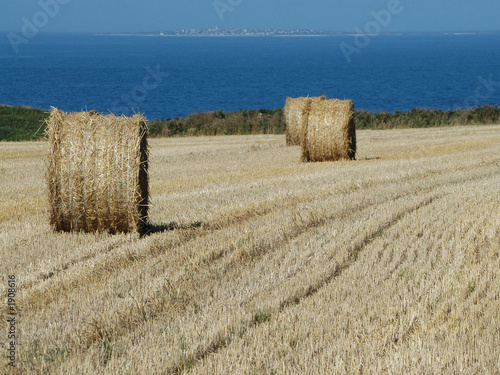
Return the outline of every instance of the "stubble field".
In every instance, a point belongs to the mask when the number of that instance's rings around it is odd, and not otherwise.
[[[150,215],[154,233],[140,240],[137,235],[54,234],[49,227],[45,174],[46,143],[0,143],[0,268],[2,296],[7,297],[8,275],[15,275],[17,320],[16,369],[8,367],[8,308],[3,297],[0,312],[1,371],[16,374],[204,374],[500,373],[500,126],[358,131],[358,161],[301,164],[299,147],[286,147],[284,136],[240,136],[152,139],[150,177],[152,200]]]

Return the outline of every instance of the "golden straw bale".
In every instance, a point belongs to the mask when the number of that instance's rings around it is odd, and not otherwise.
[[[302,127],[302,160],[307,162],[324,161],[334,161],[342,159],[355,159],[356,147],[356,135],[354,119],[354,103],[350,100],[332,100],[314,101],[310,103],[307,125]]]
[[[148,152],[146,119],[140,115],[129,117],[119,117],[112,115],[102,115],[92,112],[67,113],[53,108],[47,122],[47,128],[49,144],[49,156],[47,174],[49,193],[50,223],[56,231],[83,231],[87,232],[104,231],[112,233],[137,231],[142,234],[147,225],[148,203]]]
[[[309,108],[312,101],[321,100],[325,100],[326,98],[324,95],[319,97],[303,97],[295,98],[287,97],[284,110],[286,126],[286,145],[301,145],[301,134],[303,126],[307,124]]]

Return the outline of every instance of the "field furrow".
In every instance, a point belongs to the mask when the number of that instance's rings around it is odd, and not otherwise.
[[[457,191],[448,200],[440,199],[406,216],[367,246],[361,254],[359,259],[312,297],[271,316],[269,320],[234,341],[216,355],[208,357],[193,369],[193,373],[248,373],[291,372],[317,374],[365,372],[370,373],[410,373],[427,372],[432,363],[433,371],[450,373],[481,372],[486,365],[491,373],[499,372],[495,340],[499,332],[499,290],[492,291],[489,286],[498,276],[499,256],[498,223],[494,224],[494,216],[479,214],[474,208],[493,207],[498,215],[500,200],[486,201],[483,193],[471,198]],[[393,261],[395,267],[388,269],[382,266],[387,260],[378,257],[379,250],[394,248]],[[490,255],[491,262],[476,262],[476,267],[471,267],[470,257],[477,251]],[[469,186],[484,190],[497,179]],[[435,230],[445,224],[441,237]],[[476,299],[465,304],[471,297],[463,298],[473,293]],[[456,224],[464,227],[465,231],[456,231]],[[443,208],[447,208],[450,215],[441,215]],[[418,250],[425,247],[430,250],[427,254]],[[475,291],[478,283],[482,284],[482,291]],[[464,246],[462,238],[466,238],[471,242]],[[438,256],[447,261],[435,263]],[[476,205],[463,207],[464,201]]]

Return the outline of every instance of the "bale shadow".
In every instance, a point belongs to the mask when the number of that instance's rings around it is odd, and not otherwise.
[[[377,156],[373,157],[364,157],[358,160],[363,160],[367,161],[372,160],[378,160],[382,159],[381,157]]]
[[[142,238],[153,234],[166,232],[176,230],[183,230],[194,229],[202,227],[203,223],[200,221],[185,225],[180,225],[174,221],[169,223],[163,223],[157,224],[149,223],[143,227],[140,233],[140,237]]]

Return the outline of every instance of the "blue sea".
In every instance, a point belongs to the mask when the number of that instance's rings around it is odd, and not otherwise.
[[[412,108],[452,109],[489,104],[500,105],[500,33],[478,35],[375,35],[362,43],[353,36],[299,37],[174,37],[108,36],[73,34],[38,34],[14,51],[6,34],[0,34],[0,104],[23,105],[47,109],[53,106],[68,111],[95,109],[102,112],[127,113],[142,112],[151,120],[186,116],[192,113],[217,110],[232,111],[243,109],[269,109],[283,107],[286,97],[325,95],[330,98],[352,99],[357,109],[384,111],[408,110]],[[345,55],[346,45],[351,54]]]

